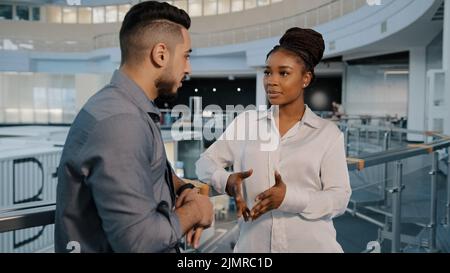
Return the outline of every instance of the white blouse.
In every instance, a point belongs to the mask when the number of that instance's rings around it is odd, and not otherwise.
[[[239,220],[239,238],[234,250],[236,252],[343,252],[336,240],[336,232],[331,219],[344,213],[348,203],[351,193],[345,153],[343,135],[336,125],[317,116],[306,106],[304,117],[281,138],[274,117],[277,112],[277,106],[264,111],[247,111],[239,115],[228,127],[222,136],[207,149],[196,163],[196,171],[199,179],[211,185],[220,193],[224,194],[227,180],[231,173],[226,171],[225,167],[233,166],[234,172],[238,172],[253,169],[253,174],[243,182],[243,195],[250,210],[256,203],[255,199],[258,194],[272,187],[275,183],[274,173],[277,169],[286,185],[286,195],[280,207],[265,214],[254,221],[244,222],[242,216]]]

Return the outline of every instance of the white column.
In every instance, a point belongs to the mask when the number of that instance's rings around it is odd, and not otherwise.
[[[257,68],[257,71],[256,76],[257,74],[256,81],[256,104],[257,108],[262,105],[267,105],[266,100],[266,94],[264,88],[263,82],[264,76],[264,68]]]
[[[450,46],[450,0],[445,0],[444,15],[443,38],[443,68],[445,71],[445,108],[450,110],[450,54],[449,50]],[[446,111],[446,116],[444,116],[444,134],[450,135],[450,111]]]
[[[410,51],[409,76],[408,108],[407,129],[425,131],[425,113],[426,91],[426,47],[421,47],[419,48],[411,48]],[[423,136],[415,134],[407,134],[407,141],[424,141]]]

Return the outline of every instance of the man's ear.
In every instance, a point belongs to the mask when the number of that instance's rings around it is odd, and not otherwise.
[[[157,43],[152,49],[150,57],[152,62],[158,67],[166,67],[169,62],[170,55],[169,50],[166,44],[162,43]]]

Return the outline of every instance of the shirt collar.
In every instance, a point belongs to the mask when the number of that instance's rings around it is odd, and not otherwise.
[[[118,90],[128,96],[132,101],[135,104],[141,109],[151,115],[155,115],[160,116],[160,112],[156,104],[145,95],[145,91],[140,88],[137,84],[124,73],[120,70],[116,70],[113,75],[111,80],[111,84],[120,87]]]
[[[305,103],[305,111],[301,121],[305,124],[309,126],[317,129],[321,127],[320,117],[318,117]],[[270,119],[272,119],[273,115],[276,110],[276,106],[271,106],[269,109],[258,111],[258,120],[265,118]]]

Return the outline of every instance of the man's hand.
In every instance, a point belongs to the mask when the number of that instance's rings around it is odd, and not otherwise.
[[[194,204],[198,217],[195,225],[193,226],[196,228],[200,227],[202,228],[206,228],[210,227],[213,221],[214,216],[213,205],[208,196],[199,194],[196,194],[196,197],[192,200],[186,203],[187,204]]]
[[[250,211],[243,197],[242,192],[242,184],[244,180],[252,175],[253,170],[251,169],[247,171],[234,173],[229,176],[227,181],[226,190],[227,194],[235,198],[237,209],[237,214],[238,218],[243,216],[245,221],[248,221],[250,217]]]
[[[178,208],[182,206],[184,204],[188,202],[192,201],[196,198],[200,191],[197,187],[192,189],[185,189],[177,199],[175,207]],[[191,229],[186,233],[186,241],[188,245],[190,245],[195,248],[198,248],[201,235],[204,229],[205,228],[199,227],[195,227]]]
[[[251,213],[252,220],[255,220],[265,213],[273,209],[277,209],[283,201],[286,193],[286,185],[282,180],[281,175],[277,172],[275,172],[275,185],[257,196],[256,199],[257,204],[252,208]]]
[[[185,189],[181,194],[176,200],[175,208],[179,208],[180,207],[184,204],[188,202],[193,200],[199,194],[199,190],[198,188],[194,188],[192,189]]]

